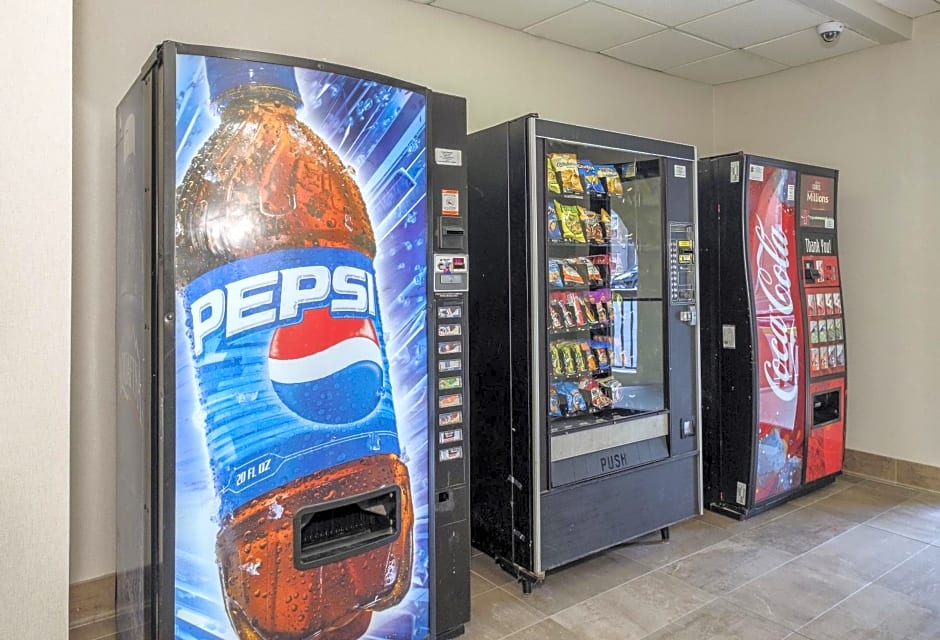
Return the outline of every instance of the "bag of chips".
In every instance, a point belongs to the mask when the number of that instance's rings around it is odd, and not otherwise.
[[[549,391],[550,406],[549,411],[550,416],[555,417],[561,417],[562,415],[558,393],[554,386],[550,386]]]
[[[602,230],[603,235],[605,239],[605,242],[611,240],[611,217],[605,208],[601,208],[598,217]]]
[[[583,194],[584,192],[579,176],[577,155],[573,153],[554,153],[549,155],[550,160],[560,182],[563,193],[568,194]]]
[[[564,395],[568,408],[568,415],[574,415],[583,412],[587,410],[587,404],[577,385],[572,382],[564,382],[556,385],[557,390]]]
[[[572,352],[578,373],[584,373],[588,371],[587,364],[583,353],[578,343],[572,342],[567,344],[567,348]]]
[[[586,323],[579,297],[574,293],[567,294],[566,302],[566,306],[572,309],[577,326],[582,326]]]
[[[553,242],[561,241],[563,238],[557,214],[553,203],[549,203],[547,209],[547,232],[549,240]]]
[[[588,394],[590,398],[592,407],[599,410],[608,407],[611,403],[610,399],[602,390],[598,382],[594,380],[584,380],[579,386],[581,391]]]
[[[579,264],[584,268],[588,276],[588,280],[593,284],[603,282],[603,277],[592,260],[587,257],[580,257],[578,260]]]
[[[552,371],[554,375],[559,376],[563,374],[563,369],[560,356],[559,355],[557,345],[553,343],[550,346],[550,357],[551,361]]]
[[[601,244],[604,243],[604,235],[597,214],[593,211],[585,209],[579,206],[581,218],[584,225],[584,235],[588,242]]]
[[[549,259],[548,264],[548,280],[551,287],[563,287],[564,283],[560,266],[558,260],[553,259]]]
[[[552,165],[551,159],[547,157],[546,160],[547,180],[548,188],[551,193],[560,194],[561,190],[555,171]]]
[[[583,354],[589,371],[593,373],[598,370],[598,363],[596,358],[588,341],[582,341],[579,345]]]
[[[567,259],[561,262],[561,270],[564,282],[565,285],[574,286],[582,286],[586,283],[584,279],[577,267],[578,264],[577,259]]]
[[[561,356],[564,369],[564,374],[569,376],[577,374],[576,362],[573,354],[569,347],[568,343],[558,343],[558,349]]]
[[[576,205],[566,205],[555,201],[555,209],[560,222],[562,235],[565,240],[582,243],[586,242],[584,234],[581,225],[580,207]]]
[[[619,174],[613,165],[596,165],[595,170],[597,178],[601,180],[604,184],[608,193],[612,195],[623,195],[623,189]]]
[[[553,299],[549,306],[551,328],[555,330],[560,330],[564,328],[561,310],[558,307],[557,303]]]
[[[586,188],[587,193],[604,194],[605,190],[603,185],[596,172],[595,166],[590,160],[580,159],[578,162],[578,170]]]

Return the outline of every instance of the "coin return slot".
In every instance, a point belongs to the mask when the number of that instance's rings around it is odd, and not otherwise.
[[[841,410],[841,394],[839,390],[833,390],[831,391],[813,395],[813,425],[814,427],[836,421],[840,418]]]
[[[297,568],[306,569],[342,559],[388,543],[398,536],[401,517],[401,493],[399,487],[387,488],[372,493],[304,508],[294,517],[294,561]]]

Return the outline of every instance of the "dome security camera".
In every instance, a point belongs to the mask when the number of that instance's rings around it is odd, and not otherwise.
[[[817,33],[825,44],[832,44],[837,41],[845,29],[845,25],[843,23],[835,21],[829,21],[821,24],[817,26]]]

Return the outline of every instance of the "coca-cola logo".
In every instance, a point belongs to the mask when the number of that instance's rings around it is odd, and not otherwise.
[[[757,285],[770,304],[769,322],[771,333],[768,340],[773,356],[772,360],[762,362],[762,372],[773,393],[783,401],[792,401],[797,395],[797,371],[796,366],[798,353],[793,300],[789,272],[789,241],[779,224],[773,225],[768,236],[761,218],[755,216],[755,229],[758,245],[755,255],[757,268]]]

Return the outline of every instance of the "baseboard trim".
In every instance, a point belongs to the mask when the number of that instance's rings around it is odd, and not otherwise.
[[[861,451],[846,449],[845,453],[844,468],[847,473],[915,488],[940,492],[940,467],[936,467]]]
[[[113,617],[115,613],[115,575],[114,573],[70,585],[69,602],[69,625],[70,629],[90,624]]]

